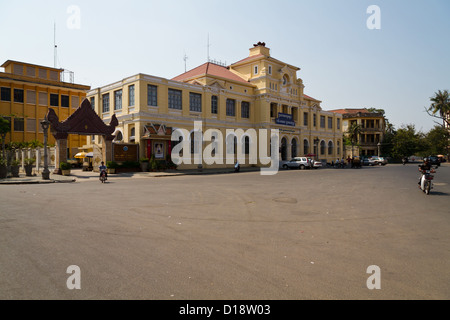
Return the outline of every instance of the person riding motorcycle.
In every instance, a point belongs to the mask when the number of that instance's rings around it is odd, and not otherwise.
[[[106,177],[105,181],[107,178],[107,167],[105,166],[103,161],[102,160],[100,167],[99,165],[99,169],[100,173],[99,178],[101,177],[103,172],[105,173],[105,179]]]
[[[422,174],[420,178],[418,183],[420,188],[423,190],[425,186],[425,175],[426,171],[430,171],[432,168],[429,158],[425,158],[423,163],[420,165],[419,166],[419,170]]]

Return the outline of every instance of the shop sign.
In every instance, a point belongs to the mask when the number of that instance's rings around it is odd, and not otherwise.
[[[278,114],[278,118],[275,119],[276,124],[291,126],[295,126],[295,120],[294,122],[293,117],[291,114],[279,113]]]

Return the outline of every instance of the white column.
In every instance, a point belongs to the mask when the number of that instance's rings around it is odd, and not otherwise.
[[[40,152],[40,148],[36,148],[35,151],[36,156],[36,160],[35,165],[36,163],[36,169],[35,169],[37,173],[39,173],[40,165],[41,156]]]

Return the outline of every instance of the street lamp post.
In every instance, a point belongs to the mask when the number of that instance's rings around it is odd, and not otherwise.
[[[40,122],[44,132],[44,168],[42,172],[42,178],[43,180],[47,180],[51,179],[49,178],[50,172],[48,168],[48,163],[47,146],[48,134],[48,130],[50,123],[47,119],[46,116],[43,121]]]
[[[378,149],[378,156],[380,156],[380,150],[381,144],[379,141],[377,145]]]
[[[316,160],[318,159],[318,155],[319,151],[318,147],[319,139],[317,138],[315,138],[313,142],[314,142],[314,150],[315,148],[314,152]]]

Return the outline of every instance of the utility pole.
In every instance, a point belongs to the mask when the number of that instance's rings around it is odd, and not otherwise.
[[[187,71],[186,64],[186,60],[187,62],[188,57],[185,53],[183,58],[184,62],[185,68],[185,73]]]
[[[56,36],[56,24],[54,21],[54,68],[57,68],[57,53]]]
[[[208,62],[210,61],[209,48],[211,45],[209,41],[209,34],[208,32],[207,43],[207,62]]]

